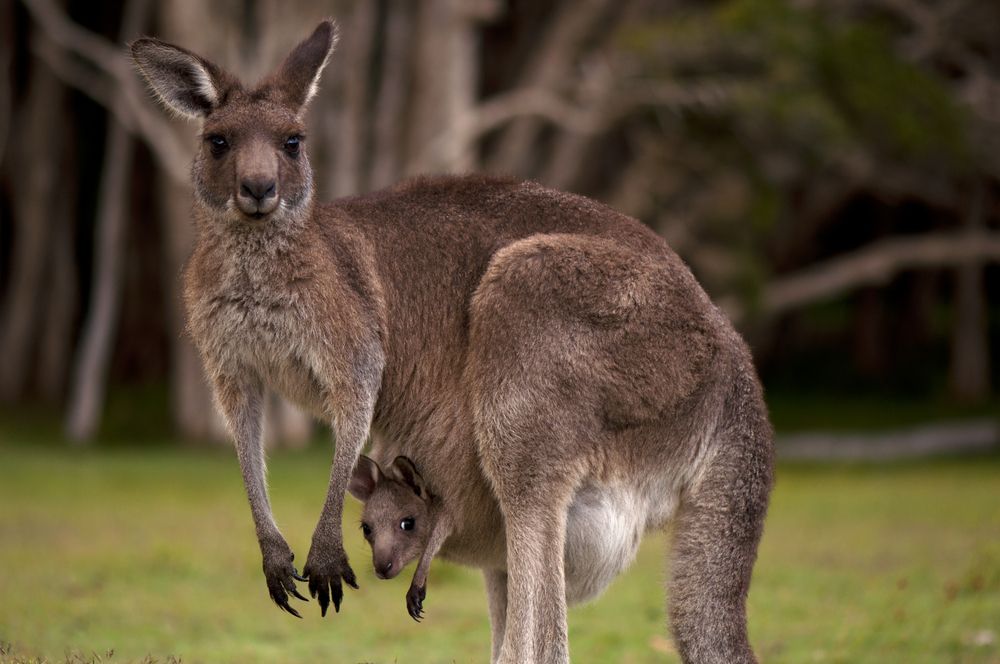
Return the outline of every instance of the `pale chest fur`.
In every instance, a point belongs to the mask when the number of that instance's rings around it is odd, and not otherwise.
[[[325,342],[317,313],[322,307],[310,285],[314,276],[307,262],[290,259],[287,251],[264,250],[251,246],[223,253],[198,256],[189,268],[188,281],[198,283],[198,288],[188,288],[188,318],[190,331],[205,360],[207,368],[232,375],[250,375],[317,416],[328,417],[322,385],[317,378],[320,351]]]
[[[612,485],[586,485],[578,491],[568,510],[565,550],[565,570],[567,603],[575,604],[595,598],[623,571],[633,562],[644,534],[648,530],[663,526],[675,512],[679,493],[669,477],[664,476],[645,483]]]

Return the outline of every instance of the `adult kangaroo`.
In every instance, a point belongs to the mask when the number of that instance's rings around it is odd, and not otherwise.
[[[260,546],[267,585],[274,602],[291,613],[296,580],[306,580],[324,615],[331,600],[339,611],[343,583],[357,587],[341,541],[344,494],[369,432],[386,445],[420,445],[457,460],[450,470],[470,478],[447,504],[490,504],[464,535],[470,548],[496,549],[507,576],[487,578],[491,595],[506,599],[495,660],[508,663],[568,661],[564,557],[569,507],[581,491],[616,505],[616,514],[633,514],[642,528],[673,521],[670,622],[684,662],[753,662],[746,634],[745,601],[772,481],[772,436],[759,384],[746,345],[664,241],[637,221],[583,197],[548,190],[534,183],[483,177],[422,177],[376,193],[317,204],[302,119],[337,37],[329,20],[293,50],[276,72],[255,86],[245,86],[218,66],[182,48],[147,38],[132,43],[133,60],[166,106],[202,122],[201,144],[192,168],[198,240],[184,274],[188,324],[236,446]],[[293,553],[274,523],[267,494],[261,438],[262,393],[266,384],[333,425],[336,441],[328,492],[301,577],[293,566]]]

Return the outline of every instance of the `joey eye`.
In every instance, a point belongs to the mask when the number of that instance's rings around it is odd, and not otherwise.
[[[287,138],[284,144],[284,149],[289,155],[294,156],[299,153],[302,137],[299,135],[294,135],[288,138]]]
[[[410,531],[414,529],[415,525],[415,521],[412,517],[408,517],[401,520],[400,524],[400,528],[405,531]]]
[[[213,134],[206,137],[206,140],[209,144],[211,151],[214,156],[220,156],[228,150],[229,144],[225,137],[217,134]]]
[[[361,527],[363,534],[366,538],[371,536],[371,529],[369,525],[367,523],[363,523],[362,522]]]

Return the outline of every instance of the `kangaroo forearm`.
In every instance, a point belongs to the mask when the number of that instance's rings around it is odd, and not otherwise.
[[[345,493],[354,467],[366,440],[370,424],[370,417],[358,417],[335,426],[336,443],[326,499],[314,536],[330,541],[342,542],[342,519]]]
[[[221,375],[215,381],[216,396],[234,441],[246,491],[258,539],[261,543],[280,535],[273,518],[266,485],[266,464],[263,450],[261,424],[263,407],[262,388],[256,381],[249,380],[239,381]]]
[[[413,585],[420,587],[425,587],[429,571],[430,565],[433,559],[437,555],[446,539],[452,533],[452,528],[450,522],[445,518],[439,518],[435,524],[419,562],[413,578]]]
[[[265,474],[263,470],[263,461],[257,461],[249,459],[244,463],[244,454],[240,453],[240,464],[243,472],[244,482],[257,537],[262,544],[266,541],[280,535],[279,530],[274,520],[266,488]]]
[[[259,431],[242,431],[236,438],[236,447],[244,484],[257,534],[258,539],[262,539],[276,529],[272,514],[266,486],[266,472],[262,446],[259,442]]]

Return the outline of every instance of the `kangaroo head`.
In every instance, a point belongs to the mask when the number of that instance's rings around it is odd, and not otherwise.
[[[309,101],[316,92],[319,78],[337,40],[336,25],[331,21],[323,21],[312,35],[295,47],[276,71],[253,87],[247,87],[220,67],[185,49],[151,38],[142,38],[132,43],[131,50],[136,66],[162,102],[178,114],[201,120],[202,126],[201,140],[192,169],[196,200],[216,217],[234,223],[261,225],[280,221],[289,215],[309,209],[313,195],[313,178],[305,148],[304,112]]]
[[[375,461],[365,456],[361,456],[354,470],[348,489],[353,496],[364,503],[361,527],[365,538],[372,548],[374,567],[378,578],[389,579],[395,577],[405,566],[420,556],[426,545],[431,529],[429,514],[430,497],[422,478],[408,458],[400,456],[383,472]]]

